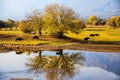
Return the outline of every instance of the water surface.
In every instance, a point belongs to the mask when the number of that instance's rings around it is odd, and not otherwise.
[[[69,67],[70,64],[75,61],[73,61],[65,63],[66,67],[67,69],[67,67],[71,69],[71,72],[69,69],[68,72],[63,72],[63,71],[67,70],[63,68],[65,66],[62,66],[58,72],[60,72],[59,78],[56,79],[62,80],[60,79],[59,79],[62,72],[66,75],[67,76],[61,77],[65,80],[100,80],[120,80],[120,53],[114,53],[106,52],[108,53],[102,52],[93,52],[89,51],[71,50],[63,50],[63,53],[66,54],[67,54],[67,56],[66,55],[60,60],[58,61],[63,64],[66,59],[67,59],[69,60],[69,57],[66,57],[76,53],[80,54],[81,58],[84,58],[77,62],[79,63],[74,63],[74,66],[71,66],[74,68]],[[32,78],[34,80],[46,80],[46,77],[48,78],[52,76],[52,74],[46,76],[47,73],[50,73],[52,70],[55,74],[55,72],[54,68],[56,68],[57,67],[52,68],[50,68],[51,70],[46,72],[46,71],[35,73],[35,70],[30,72],[29,73],[28,66],[26,66],[26,63],[28,63],[30,58],[36,58],[34,57],[39,56],[39,52],[35,53],[32,53],[34,52],[27,54],[29,53],[25,52],[21,54],[16,54],[16,52],[14,51],[12,51],[8,53],[0,53],[0,80],[10,80],[12,78]],[[56,51],[42,51],[42,56],[57,56],[58,60],[59,59],[59,55],[56,55]],[[53,63],[53,60],[56,58],[53,57],[54,59],[50,61]],[[78,58],[76,56],[76,59],[72,59],[75,60]],[[65,60],[63,60],[65,56]],[[49,64],[46,62],[45,62],[45,63]],[[50,59],[52,59],[51,57]],[[50,63],[49,65],[51,65]],[[67,63],[68,65],[66,65]],[[47,70],[49,70],[48,68]],[[75,72],[75,76],[74,74]]]

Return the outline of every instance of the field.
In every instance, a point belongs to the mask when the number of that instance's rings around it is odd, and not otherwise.
[[[61,44],[68,43],[69,41],[69,39],[68,40],[64,39],[59,39],[46,35],[44,35],[40,36],[40,40],[32,40],[32,37],[38,34],[27,34],[23,33],[20,31],[9,31],[1,30],[0,33],[0,44],[41,44],[39,43],[43,44],[41,43],[56,44]],[[84,41],[85,36],[86,37],[87,37],[91,38],[87,41],[96,42],[110,43],[115,42],[120,42],[120,29],[116,29],[104,28],[86,28],[82,31],[81,32],[81,33],[77,35],[78,34],[70,33],[70,32],[64,35],[68,38],[75,40],[80,41]],[[25,40],[21,41],[16,41],[14,40],[18,37],[21,37]],[[90,34],[100,34],[97,36],[90,36]]]
[[[0,44],[3,45],[7,46],[9,48],[13,49],[13,50],[17,48],[17,47],[21,47],[21,49],[24,49],[29,51],[30,50],[46,50],[63,49],[68,49],[83,50],[102,51],[119,52],[120,50],[120,45],[119,47],[120,41],[120,29],[101,28],[88,28],[84,29],[81,33],[77,35],[77,34],[70,33],[70,32],[66,34],[63,35],[66,37],[58,39],[52,36],[43,34],[43,35],[39,37],[39,40],[32,40],[33,36],[37,36],[39,34],[28,34],[22,33],[22,32],[18,30],[10,31],[1,30],[0,33]],[[19,37],[20,37],[24,39],[23,41],[14,41]],[[88,41],[84,41],[85,36],[90,38]],[[90,34],[100,34],[97,36],[90,36]],[[4,51],[4,48],[3,50],[2,47],[0,51]],[[6,48],[5,50],[6,51]]]
[[[72,33],[66,34],[65,35],[71,38],[80,40],[84,40],[85,37],[89,37],[90,38],[89,41],[104,41],[108,42],[112,41],[110,42],[116,41],[120,41],[120,29],[116,29],[102,28],[87,28],[85,29],[81,32],[81,33],[77,35]],[[99,36],[90,36],[90,34],[99,34]]]

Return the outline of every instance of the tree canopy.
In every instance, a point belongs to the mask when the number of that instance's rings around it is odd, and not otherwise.
[[[114,28],[119,28],[120,26],[120,16],[113,16],[109,21],[109,25],[113,27]]]
[[[27,17],[27,21],[28,19],[32,24],[30,25],[34,26],[34,28],[37,32],[38,30],[39,35],[42,35],[43,23],[42,17],[42,13],[40,11],[36,10],[34,10],[32,14],[29,14],[25,17]]]
[[[87,19],[86,24],[89,25],[97,25],[97,17],[95,16],[91,16]]]
[[[6,22],[2,21],[1,19],[0,22],[0,28],[4,28],[6,26]]]
[[[7,28],[8,26],[11,30],[14,25],[14,21],[13,20],[8,18],[7,23],[6,21],[7,24]]]
[[[73,27],[72,26],[74,25],[71,25],[75,23],[74,22],[73,20],[77,20],[75,19],[79,20],[78,17],[79,17],[75,12],[74,10],[70,8],[65,6],[61,6],[57,4],[51,4],[53,5],[48,5],[45,10],[45,13],[43,19],[46,24],[48,27],[50,31],[50,32],[58,37],[63,37],[63,34],[70,30],[73,30],[75,26]],[[83,26],[79,24],[77,25],[76,26]],[[80,28],[82,27],[78,27]]]
[[[21,31],[25,33],[32,33],[30,32],[34,31],[34,27],[32,26],[30,21],[22,21],[20,22],[19,22],[18,26]]]

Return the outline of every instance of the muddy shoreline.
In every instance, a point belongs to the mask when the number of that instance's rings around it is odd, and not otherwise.
[[[60,49],[67,50],[84,50],[88,51],[103,52],[120,52],[120,45],[116,45],[102,44],[88,44],[74,43],[65,43],[67,44],[57,45],[48,45],[50,44],[46,45],[48,44],[42,45],[4,45],[5,47],[1,49],[0,47],[0,52],[10,51],[14,51],[18,50],[23,51],[34,51],[47,50],[51,51],[58,50],[62,50]]]

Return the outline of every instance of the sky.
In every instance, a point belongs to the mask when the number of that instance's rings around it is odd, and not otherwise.
[[[0,20],[7,20],[9,18],[15,20],[20,20],[25,19],[25,15],[28,13],[30,13],[34,10],[37,9],[43,12],[44,12],[45,7],[50,4],[55,4],[64,5],[70,7],[75,10],[75,12],[82,16],[88,16],[94,14],[98,14],[106,12],[116,11],[120,11],[120,0],[0,0]]]

